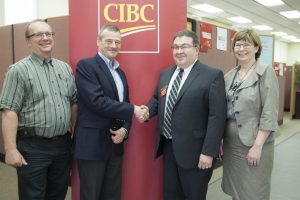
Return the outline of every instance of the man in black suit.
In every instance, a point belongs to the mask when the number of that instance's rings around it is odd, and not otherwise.
[[[164,200],[205,200],[209,181],[213,171],[214,159],[217,155],[224,130],[226,115],[226,101],[224,81],[222,71],[203,64],[198,60],[199,40],[195,33],[187,30],[179,31],[174,37],[172,46],[173,55],[176,65],[161,72],[157,87],[153,97],[148,104],[149,114],[146,118],[158,115],[157,137],[155,149],[155,156],[164,155]]]
[[[123,141],[127,138],[131,124],[131,119],[134,113],[138,118],[144,114],[140,107],[133,105],[129,103],[129,95],[127,82],[125,74],[120,68],[118,63],[115,59],[120,50],[121,44],[121,34],[119,28],[113,25],[105,25],[99,32],[97,43],[99,51],[95,57],[80,60],[77,65],[75,80],[78,91],[78,113],[75,131],[74,142],[74,151],[78,166],[80,181],[80,200],[120,200],[121,188],[121,178],[123,145]]]

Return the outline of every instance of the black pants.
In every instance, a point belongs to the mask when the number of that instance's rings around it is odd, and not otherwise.
[[[213,166],[209,169],[203,169],[205,170],[200,169],[196,166],[193,168],[183,168],[177,164],[174,154],[171,140],[164,140],[164,147],[163,151],[164,159],[164,165],[163,169],[164,175],[164,179],[163,183],[164,187],[164,200],[205,200],[206,198],[207,190],[209,181],[212,175],[213,170]]]
[[[89,160],[77,159],[78,168],[80,180],[80,200],[121,200],[121,188],[122,156],[117,155],[113,152],[109,159],[104,161],[94,160]]]
[[[69,134],[56,140],[48,140],[40,138],[28,138],[18,139],[17,145],[18,149],[28,163],[28,165],[17,168],[18,179],[19,199],[22,200],[64,200],[66,195],[69,180],[71,164],[71,139]]]

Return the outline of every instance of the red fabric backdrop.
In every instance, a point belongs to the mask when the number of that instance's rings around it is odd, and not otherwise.
[[[93,56],[98,52],[96,44],[98,28],[107,23],[117,24],[121,29],[124,35],[122,37],[122,51],[117,58],[125,72],[128,79],[130,91],[130,98],[131,102],[138,105],[146,103],[151,97],[157,82],[160,71],[168,66],[173,65],[171,48],[173,35],[178,31],[186,28],[186,0],[165,0],[88,0],[70,0],[69,3],[70,63],[75,73],[76,64],[81,58]],[[156,123],[156,119],[152,119],[149,123],[143,124],[139,124],[134,118],[129,138],[126,142],[123,163],[122,200],[162,200],[162,159],[154,160],[154,148]],[[72,173],[72,200],[79,200],[79,181],[76,166],[74,162]]]

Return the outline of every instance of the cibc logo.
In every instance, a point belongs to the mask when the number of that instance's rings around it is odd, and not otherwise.
[[[121,30],[122,38],[122,49],[121,53],[159,53],[159,0],[98,0],[98,31],[104,24],[114,24],[118,26]]]

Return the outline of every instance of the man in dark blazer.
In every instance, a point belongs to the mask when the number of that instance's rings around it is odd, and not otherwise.
[[[113,25],[105,25],[99,32],[97,43],[99,51],[95,57],[80,60],[77,65],[75,80],[78,91],[78,113],[74,138],[74,152],[78,166],[80,181],[80,200],[120,200],[121,188],[121,178],[123,145],[123,141],[127,138],[131,124],[131,119],[134,113],[137,116],[142,115],[142,109],[129,103],[129,97],[127,81],[124,72],[120,69],[119,64],[115,59],[120,50],[121,44],[121,36],[119,28]]]
[[[164,155],[164,200],[205,200],[207,191],[208,183],[211,177],[213,170],[214,159],[217,155],[224,130],[226,115],[226,101],[224,81],[222,71],[203,64],[198,60],[199,40],[196,34],[190,31],[185,30],[179,32],[174,35],[172,49],[176,66],[168,68],[161,72],[157,87],[153,97],[150,101],[147,106],[149,110],[149,117],[158,115],[157,137],[155,149],[155,156]],[[177,85],[177,89],[173,89],[173,85]],[[177,77],[181,76],[179,82]],[[171,90],[177,90],[175,93]]]

